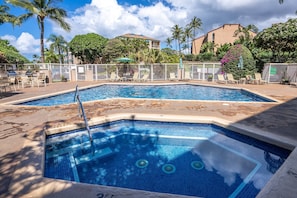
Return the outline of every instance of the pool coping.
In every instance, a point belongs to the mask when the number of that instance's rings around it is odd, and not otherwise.
[[[23,147],[30,146],[36,153],[37,157],[30,163],[24,164],[24,160],[20,160],[15,172],[11,183],[9,187],[9,192],[22,192],[25,197],[43,197],[48,194],[52,197],[64,197],[69,196],[80,197],[80,195],[86,198],[91,197],[97,197],[99,195],[119,197],[166,197],[170,198],[177,197],[191,197],[189,196],[175,195],[163,193],[159,193],[137,190],[113,187],[77,183],[68,181],[51,179],[43,177],[44,157],[44,142],[46,134],[52,134],[75,129],[75,125],[65,125],[50,129],[45,129],[36,141],[26,140]],[[239,133],[245,134],[270,143],[289,149],[293,150],[290,156],[262,190],[257,197],[276,197],[282,193],[277,190],[280,188],[279,177],[288,179],[293,182],[297,172],[295,166],[297,159],[297,149],[295,148],[297,142],[293,140],[256,129],[256,133],[253,127],[249,127],[235,123],[219,118],[214,117],[177,115],[147,114],[118,113],[99,117],[95,117],[90,120],[89,125],[94,125],[106,122],[107,121],[113,121],[123,119],[131,119],[156,121],[206,123],[215,124]],[[38,165],[38,172],[31,167],[32,162],[36,162]],[[297,194],[297,188],[291,188],[287,193],[292,192],[292,195]],[[20,190],[24,184],[30,188],[25,192]],[[23,176],[20,183],[20,177]]]

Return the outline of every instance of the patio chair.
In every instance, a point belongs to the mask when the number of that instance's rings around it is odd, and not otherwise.
[[[18,85],[18,89],[20,84],[21,84],[22,88],[25,88],[26,85],[28,85],[32,87],[33,86],[32,81],[32,79],[27,76],[19,76],[17,79]]]
[[[175,73],[170,73],[169,80],[173,81],[177,81],[178,80],[175,75]]]
[[[186,71],[185,72],[184,80],[191,80],[190,72]]]
[[[139,73],[138,72],[134,72],[132,79],[133,82],[134,80],[134,82],[139,80]]]
[[[142,78],[139,80],[142,82],[148,81],[149,74],[144,74]]]
[[[121,80],[121,79],[115,72],[111,72],[109,80],[110,81],[114,82],[117,81]]]
[[[234,83],[238,84],[240,82],[237,80],[235,80],[232,73],[227,73],[227,82],[230,83]]]
[[[255,79],[251,76],[253,75],[246,75],[246,83],[249,84],[254,84],[255,83]]]
[[[6,91],[7,93],[7,88],[11,89],[9,90],[12,91],[12,85],[13,85],[14,89],[15,92],[16,90],[16,89],[14,85],[14,84],[12,84],[10,80],[9,77],[1,77],[0,80],[0,91],[1,93],[3,89],[5,93]]]
[[[34,77],[32,77],[32,85],[33,87],[35,83],[37,86],[38,87],[43,84],[45,88],[46,86],[46,78],[45,73],[39,73],[38,76]]]
[[[227,82],[228,81],[224,78],[223,74],[217,74],[217,79],[218,77],[217,83],[222,83],[226,84]]]
[[[267,81],[262,79],[261,73],[255,73],[255,76],[254,83],[259,84],[263,84],[267,83]]]

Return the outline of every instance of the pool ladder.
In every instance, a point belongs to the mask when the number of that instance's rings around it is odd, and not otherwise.
[[[78,85],[76,87],[74,98],[74,102],[78,101],[78,110],[80,117],[83,117],[86,129],[87,129],[88,134],[91,147],[92,153],[94,156],[94,148],[93,139],[91,135],[90,129],[88,123],[87,118],[85,113],[84,108],[81,101],[79,96],[79,92]]]

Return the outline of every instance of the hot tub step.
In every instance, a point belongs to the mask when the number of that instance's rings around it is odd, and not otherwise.
[[[76,165],[80,165],[79,164],[87,162],[92,160],[101,159],[105,157],[107,157],[113,154],[114,152],[108,147],[98,150],[95,151],[94,155],[91,153],[86,154],[79,157],[75,158],[75,161]]]

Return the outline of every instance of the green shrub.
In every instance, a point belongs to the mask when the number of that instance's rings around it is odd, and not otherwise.
[[[232,46],[228,52],[224,55],[220,62],[221,62],[222,66],[223,72],[228,73],[232,73],[235,79],[238,79],[246,76],[247,75],[253,75],[256,71],[257,73],[256,63],[249,49],[244,46],[240,44],[239,44]],[[242,56],[243,63],[243,67],[241,68],[240,69],[239,64],[240,56]]]

